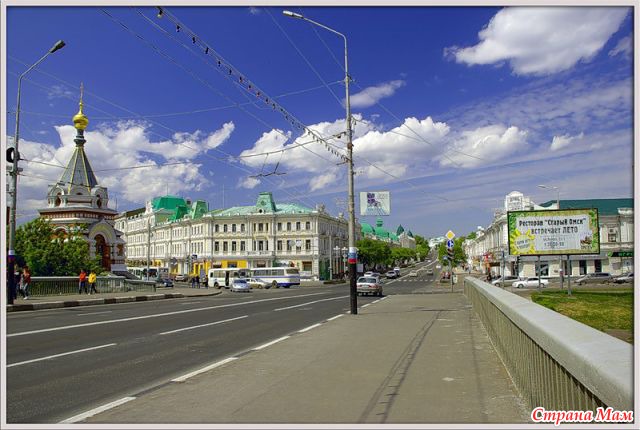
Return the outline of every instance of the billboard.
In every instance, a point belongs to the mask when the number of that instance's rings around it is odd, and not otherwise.
[[[386,216],[390,215],[390,193],[387,191],[370,191],[366,192],[360,192],[360,216]]]
[[[587,254],[600,254],[600,246],[598,211],[594,208],[587,209],[553,210],[523,211],[509,211],[507,215],[509,254],[519,256]]]

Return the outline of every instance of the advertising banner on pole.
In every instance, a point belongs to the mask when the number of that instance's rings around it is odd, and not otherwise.
[[[586,209],[550,210],[528,211],[509,211],[507,215],[509,250],[509,254],[519,256],[589,254],[600,254],[600,245],[598,211],[594,208]]]
[[[360,192],[360,216],[386,216],[390,215],[390,195],[389,191],[370,191],[366,192]]]

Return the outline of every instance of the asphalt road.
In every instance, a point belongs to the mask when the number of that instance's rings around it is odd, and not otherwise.
[[[225,293],[215,296],[85,307],[22,312],[7,315],[7,422],[12,423],[56,423],[69,417],[120,398],[140,393],[214,362],[244,352],[350,310],[348,286],[343,285],[283,289],[255,290],[250,293]],[[406,269],[400,279],[385,281],[384,294],[408,294],[449,291],[436,282],[438,275],[426,275],[426,270],[418,270],[419,277],[408,277]],[[358,306],[369,303],[377,298],[359,296]]]

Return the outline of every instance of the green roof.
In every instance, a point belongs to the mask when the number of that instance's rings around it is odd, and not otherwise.
[[[245,215],[265,213],[290,214],[308,214],[313,212],[313,209],[294,203],[286,203],[278,204],[274,201],[271,193],[265,192],[259,194],[256,205],[248,206],[237,206],[225,209],[220,209],[209,212],[215,216],[224,216]]]
[[[153,199],[152,204],[153,210],[156,211],[163,209],[171,210],[175,210],[181,206],[186,206],[186,202],[183,198],[175,196],[166,195],[166,196],[157,197]]]
[[[574,200],[560,200],[560,209],[589,208],[597,208],[599,216],[608,215],[618,215],[618,208],[634,208],[634,200],[631,198],[619,198],[617,199],[596,199]],[[557,200],[553,200],[540,204],[543,207],[549,207],[555,204]]]
[[[402,225],[399,225],[397,229],[396,233],[398,236],[402,234],[405,231]]]
[[[374,234],[374,230],[373,228],[370,224],[366,223],[361,223],[361,230],[363,234]]]
[[[187,201],[181,197],[167,195],[154,198],[152,201],[152,207],[154,212],[163,212],[168,215],[168,221],[177,221],[187,216],[193,219],[201,218],[208,210],[208,206],[206,202],[202,200],[198,200],[192,203],[190,207],[187,205]]]

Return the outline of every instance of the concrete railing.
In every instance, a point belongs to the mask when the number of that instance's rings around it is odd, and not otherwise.
[[[541,406],[549,410],[595,410],[600,406],[626,410],[633,410],[633,347],[629,344],[513,294],[474,278],[467,277],[464,282],[464,291],[483,323],[495,348],[519,390],[531,407]]]
[[[77,294],[79,285],[78,277],[72,276],[62,276],[58,277],[32,277],[29,289],[29,294],[35,296],[64,295]],[[151,281],[133,280],[118,276],[101,276],[96,278],[96,288],[99,293],[112,293],[132,291],[155,291],[156,286],[155,281]],[[87,292],[90,288],[87,281]]]

